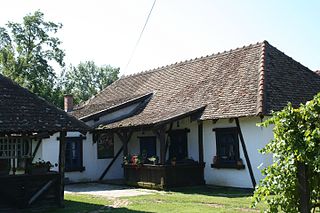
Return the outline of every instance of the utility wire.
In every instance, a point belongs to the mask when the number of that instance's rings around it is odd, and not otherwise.
[[[143,34],[148,22],[154,7],[156,2],[156,0],[154,0],[153,4],[148,15],[144,25],[136,43],[131,54],[127,63],[125,67],[124,72],[128,70],[127,69],[132,60],[137,48],[139,44]]]

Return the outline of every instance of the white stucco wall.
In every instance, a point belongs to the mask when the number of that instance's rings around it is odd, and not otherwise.
[[[205,171],[205,179],[207,184],[226,186],[249,188],[252,188],[252,184],[249,173],[246,161],[243,153],[243,149],[241,145],[240,138],[239,140],[240,158],[242,159],[246,169],[239,170],[235,169],[222,169],[210,168],[213,161],[213,158],[216,154],[216,141],[215,132],[211,129],[216,128],[237,127],[234,120],[231,124],[228,119],[219,119],[215,124],[211,121],[205,121],[203,127],[204,139],[204,161],[206,162]],[[258,168],[261,164],[265,165],[269,165],[272,161],[272,156],[268,156],[260,154],[258,150],[264,147],[273,137],[272,128],[267,128],[257,127],[255,124],[261,122],[260,118],[242,118],[239,119],[242,132],[245,142],[247,150],[252,167],[256,182],[258,183],[263,176]]]
[[[110,162],[111,162],[112,158],[104,159],[97,159],[97,144],[93,143],[92,134],[87,133],[86,138],[83,142],[83,165],[85,168],[85,170],[81,172],[66,172],[65,175],[71,182],[79,182],[94,181],[98,180],[102,173],[106,168]],[[40,158],[46,161],[49,161],[53,164],[58,163],[59,153],[59,141],[57,141],[57,137],[59,137],[59,133],[57,133],[48,138],[43,140],[36,155],[35,160],[36,162]],[[121,167],[122,159],[122,155],[120,155],[117,161],[113,165],[104,179],[117,179],[123,177],[123,171]],[[119,140],[115,139],[114,153],[117,153],[121,146]],[[81,134],[77,132],[68,132],[66,137],[75,137]],[[55,167],[51,170],[58,170],[58,167]],[[33,148],[37,145],[34,143]]]

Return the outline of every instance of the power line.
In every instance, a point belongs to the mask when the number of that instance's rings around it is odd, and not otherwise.
[[[132,52],[126,65],[124,71],[126,71],[129,65],[130,64],[132,59],[139,44],[143,34],[148,22],[154,7],[156,2],[156,0],[154,0],[153,4],[150,10],[144,25],[141,32],[135,45]]]

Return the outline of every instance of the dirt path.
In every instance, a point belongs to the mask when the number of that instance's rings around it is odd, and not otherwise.
[[[111,198],[124,197],[125,197],[154,194],[159,192],[155,190],[145,189],[136,188],[125,186],[112,185],[108,184],[90,183],[86,183],[88,184],[76,184],[66,185],[65,190],[65,194],[84,194],[96,196],[103,196]]]

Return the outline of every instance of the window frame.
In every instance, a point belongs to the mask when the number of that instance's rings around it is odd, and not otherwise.
[[[97,135],[96,141],[97,145],[97,159],[109,159],[114,158],[115,154],[114,143],[114,134],[112,133],[100,133],[98,134]],[[101,135],[103,135],[104,134],[111,135],[112,145],[113,143],[113,148],[112,155],[104,156],[99,155],[99,147],[100,143],[99,143]]]
[[[170,140],[169,153],[169,160],[172,160],[173,157],[175,157],[177,161],[185,160],[183,159],[179,159],[174,154],[173,155],[171,150],[172,148],[172,135],[179,134],[185,134],[186,141],[185,142],[186,149],[185,150],[185,158],[188,158],[189,154],[188,151],[189,153],[188,146],[188,136],[189,130],[187,129],[174,129],[176,130],[172,130],[168,133],[169,135]]]
[[[216,151],[216,155],[213,164],[210,166],[213,168],[227,168],[244,169],[244,166],[240,157],[240,145],[238,129],[235,127],[231,127],[227,128],[218,128],[214,129],[215,133]],[[221,149],[223,145],[220,139],[221,135],[231,134],[235,139],[234,143],[233,143],[236,150],[235,151],[235,160],[223,159],[221,157]]]
[[[67,162],[66,160],[65,167],[65,172],[82,172],[86,169],[85,168],[83,165],[83,137],[79,136],[80,137],[66,137],[66,148],[68,143],[70,142],[79,143],[79,150],[80,166],[78,167],[71,167],[73,168],[67,167]],[[66,149],[66,155],[68,155],[67,150],[67,148]]]
[[[157,156],[157,140],[156,136],[142,136],[137,138],[139,138],[139,143],[140,155],[142,155],[143,149],[142,151],[141,142],[142,142],[141,139],[153,138],[152,139],[153,141],[151,142],[154,142],[154,146],[155,156]],[[153,157],[151,156],[147,156],[147,158],[149,157]]]

